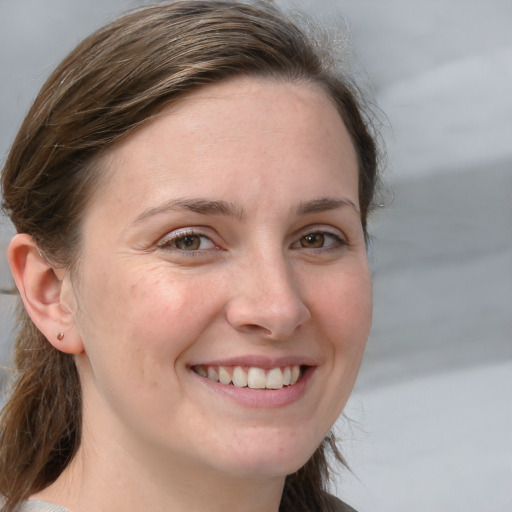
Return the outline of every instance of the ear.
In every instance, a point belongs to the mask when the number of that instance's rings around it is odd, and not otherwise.
[[[83,352],[83,343],[76,327],[75,317],[77,310],[77,301],[68,271],[64,269],[56,271],[42,254],[32,237],[26,234],[18,234],[13,237],[8,249],[8,259],[11,271],[25,307],[32,321],[54,347],[63,352],[75,354]]]

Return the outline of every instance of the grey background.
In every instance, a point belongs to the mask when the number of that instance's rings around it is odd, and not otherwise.
[[[353,422],[339,421],[340,437],[354,473],[341,473],[337,492],[359,510],[402,511],[512,511],[512,89],[512,2],[508,0],[368,0],[312,1],[298,2],[326,24],[350,28],[357,65],[384,113],[382,131],[389,152],[385,178],[395,198],[373,218],[372,229],[375,239],[370,250],[375,284],[375,325],[354,395],[346,411]],[[4,159],[14,135],[39,87],[56,64],[86,35],[127,8],[142,3],[128,0],[0,0],[0,157]],[[6,362],[10,351],[13,298],[0,295],[0,357]],[[11,284],[3,253],[11,230],[5,219],[0,223],[0,288]]]

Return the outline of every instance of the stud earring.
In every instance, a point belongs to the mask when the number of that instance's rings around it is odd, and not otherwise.
[[[64,334],[63,332],[59,332],[57,335],[57,339],[60,341],[62,341],[63,337],[64,339]]]

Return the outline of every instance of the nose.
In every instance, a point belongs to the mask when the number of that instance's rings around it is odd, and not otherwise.
[[[258,259],[246,267],[237,278],[237,282],[233,288],[233,295],[227,306],[226,316],[229,324],[236,330],[240,332],[257,334],[270,339],[283,340],[289,339],[297,329],[311,318],[311,313],[304,301],[300,289],[300,284],[283,258],[272,258]]]

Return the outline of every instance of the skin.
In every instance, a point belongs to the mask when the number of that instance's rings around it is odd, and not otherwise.
[[[10,262],[29,313],[51,342],[61,350],[74,353],[83,388],[84,420],[82,443],[75,459],[54,484],[34,497],[68,506],[73,512],[132,510],[204,510],[277,511],[285,476],[301,467],[314,451],[346,405],[358,371],[371,325],[371,282],[358,208],[358,172],[355,152],[341,118],[325,93],[313,86],[254,79],[239,79],[199,90],[115,147],[102,162],[106,179],[84,216],[82,253],[77,274],[45,267],[28,236],[19,234],[10,246]],[[235,357],[267,364],[293,359],[309,364],[307,383],[290,403],[276,406],[266,402],[265,391],[257,391],[257,404],[249,405],[208,386],[191,368],[196,365],[223,361]],[[212,210],[211,201],[225,201],[232,211]],[[183,230],[189,237],[193,250],[184,250]],[[62,341],[55,339],[58,331],[66,333]]]

